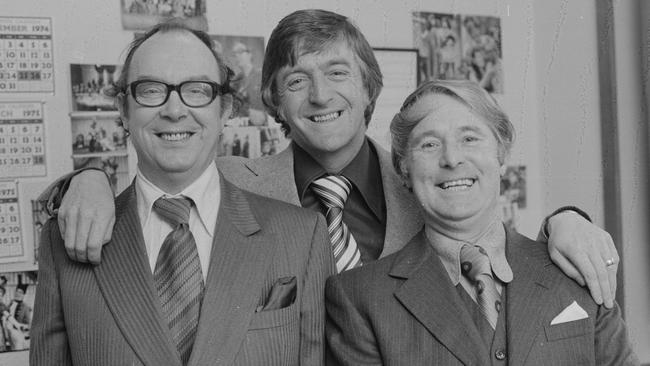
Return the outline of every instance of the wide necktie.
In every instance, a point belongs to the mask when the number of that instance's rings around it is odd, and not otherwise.
[[[461,269],[462,272],[476,288],[477,297],[477,301],[480,310],[487,320],[494,330],[498,319],[498,314],[501,309],[501,303],[492,272],[489,259],[484,250],[478,246],[465,244],[462,248],[460,253]]]
[[[343,221],[343,209],[346,201],[351,190],[351,182],[343,176],[329,175],[316,180],[311,184],[311,188],[319,198],[323,205],[327,208],[326,217],[331,244],[338,272],[342,272],[362,265],[359,249],[355,240],[347,226]]]
[[[153,205],[154,210],[164,219],[170,223],[173,229],[166,237],[157,258],[154,274],[155,283],[161,303],[163,312],[167,320],[171,333],[184,365],[189,361],[196,333],[204,287],[203,278],[196,244],[188,223],[192,201],[186,198],[159,198]]]

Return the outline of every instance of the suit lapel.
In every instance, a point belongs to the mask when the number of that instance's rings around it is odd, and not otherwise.
[[[134,185],[132,185],[116,199],[116,222],[111,242],[103,248],[101,265],[94,266],[94,273],[101,291],[122,333],[144,365],[181,365],[180,357],[170,338],[168,325],[163,318],[148,262],[140,223],[138,217]]]
[[[370,142],[374,146],[377,152],[380,167],[386,205],[386,228],[384,246],[380,257],[384,257],[397,251],[415,235],[423,226],[422,216],[413,194],[406,189],[403,185],[401,179],[394,171],[391,160],[390,154],[371,139]]]
[[[510,363],[514,365],[523,365],[534,343],[536,337],[544,325],[544,321],[558,308],[552,302],[550,289],[554,288],[559,279],[555,272],[549,270],[548,266],[552,265],[548,256],[546,247],[527,238],[513,231],[507,231],[507,259],[513,272],[513,280],[507,287],[507,293],[506,306],[508,347],[510,356]]]
[[[402,286],[396,291],[395,296],[424,327],[443,345],[462,362],[467,365],[480,365],[488,351],[477,330],[470,315],[452,283],[442,264],[421,231],[413,239],[398,256],[389,275],[406,279]]]
[[[247,160],[244,164],[247,169],[253,174],[255,178],[247,177],[248,182],[244,185],[236,184],[238,186],[258,194],[293,204],[301,207],[295,182],[293,154],[293,150],[291,145],[278,154],[273,156],[262,158]]]
[[[265,278],[272,253],[274,239],[262,232],[260,227],[243,192],[221,177],[221,204],[216,225],[215,236],[212,249],[209,269],[197,335],[189,365],[228,365],[232,363],[246,334],[251,316],[254,312],[262,282]]]

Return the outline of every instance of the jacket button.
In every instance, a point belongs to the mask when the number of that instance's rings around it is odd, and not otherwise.
[[[506,354],[504,350],[502,349],[497,349],[495,352],[495,356],[497,360],[501,361],[505,359],[506,358]]]

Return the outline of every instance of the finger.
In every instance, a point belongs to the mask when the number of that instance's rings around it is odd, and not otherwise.
[[[64,243],[67,255],[71,259],[76,261],[75,242],[76,238],[77,226],[77,221],[75,217],[69,217],[70,213],[68,210],[64,211],[60,210],[59,215],[59,223],[60,227],[62,221],[64,224],[64,229],[65,233],[64,238]]]
[[[613,297],[609,283],[609,278],[607,266],[603,257],[608,255],[608,252],[603,254],[597,253],[591,251],[588,255],[593,267],[596,274],[596,282],[593,286],[600,288],[601,295],[603,300],[603,304],[607,307],[613,306]]]
[[[606,300],[604,305],[608,308],[613,308],[613,302],[616,298],[617,277],[618,263],[615,263],[615,264],[607,267],[607,271],[609,282],[612,300],[612,301],[609,305]]]
[[[606,241],[609,248],[609,253],[611,253],[611,259],[613,259],[615,264],[611,266],[607,266],[611,293],[615,300],[616,296],[617,282],[617,276],[620,259],[613,241],[608,234],[608,240]]]
[[[92,221],[88,217],[84,215],[80,215],[77,219],[78,222],[77,227],[77,232],[74,246],[77,259],[79,262],[86,263],[88,262],[87,254],[89,233],[92,228]]]
[[[550,255],[553,261],[567,276],[571,278],[575,281],[582,286],[585,286],[585,281],[583,277],[573,264],[563,256],[558,254],[558,252],[555,252]]]
[[[574,262],[575,267],[581,272],[585,280],[586,285],[588,288],[594,301],[599,305],[603,303],[603,297],[598,275],[597,270],[590,258],[589,255],[584,255],[576,258]],[[602,259],[598,258],[601,262],[602,264]],[[595,257],[599,257],[598,253]]]

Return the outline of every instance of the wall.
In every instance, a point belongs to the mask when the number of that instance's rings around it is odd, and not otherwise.
[[[596,49],[595,30],[594,2],[587,0],[524,0],[516,1],[494,0],[439,0],[433,1],[411,0],[371,0],[297,1],[243,0],[236,2],[207,0],[210,34],[220,34],[268,36],[275,25],[283,16],[296,9],[309,7],[326,8],[349,16],[358,24],[374,47],[413,47],[411,11],[449,12],[471,15],[501,16],[505,78],[505,94],[497,97],[515,124],[517,139],[510,163],[527,165],[528,209],[521,211],[520,230],[530,236],[535,236],[543,215],[562,205],[575,204],[587,210],[600,225],[603,220],[599,135],[598,90]],[[132,32],[122,30],[119,13],[119,0],[69,0],[63,1],[23,0],[11,2],[3,11],[4,15],[53,17],[56,94],[32,94],[17,96],[0,95],[0,100],[37,100],[45,102],[47,128],[48,174],[44,182],[71,170],[69,63],[95,63],[106,64],[122,62],[122,52],[132,37]],[[0,355],[0,365],[26,365],[27,352]]]

